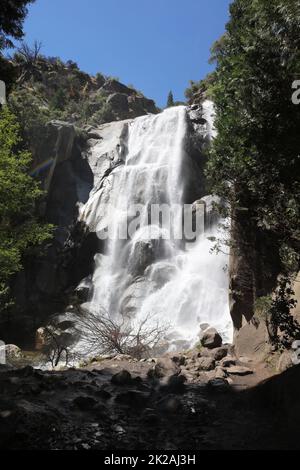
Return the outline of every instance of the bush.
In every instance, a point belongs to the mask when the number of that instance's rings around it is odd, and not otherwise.
[[[82,334],[80,345],[85,355],[100,355],[116,353],[123,354],[127,354],[139,359],[146,357],[150,357],[152,350],[162,341],[166,334],[168,329],[168,325],[162,324],[150,316],[148,316],[138,322],[135,322],[120,316],[115,319],[108,316],[107,312],[101,310],[98,314],[84,309],[79,309],[77,317],[77,330]]]
[[[31,159],[30,153],[21,149],[20,128],[16,118],[6,106],[0,112],[0,238],[0,311],[5,310],[10,303],[9,288],[9,283],[13,275],[22,269],[22,260],[24,256],[28,255],[38,246],[51,237],[51,226],[42,223],[35,217],[35,204],[42,194],[37,182],[27,174]]]

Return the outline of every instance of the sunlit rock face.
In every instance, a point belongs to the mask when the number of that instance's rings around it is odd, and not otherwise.
[[[200,108],[192,109],[181,106],[170,108],[157,115],[147,115],[135,119],[106,124],[89,130],[87,161],[93,174],[94,183],[87,202],[79,206],[79,219],[101,238],[105,238],[105,232],[111,236],[101,243],[101,248],[95,256],[95,267],[90,276],[91,286],[86,307],[94,312],[101,312],[114,319],[126,317],[137,324],[147,317],[168,325],[166,343],[169,349],[175,349],[183,344],[191,346],[199,341],[200,324],[206,323],[218,330],[226,341],[232,341],[232,330],[228,302],[227,254],[210,252],[213,247],[212,238],[218,236],[218,219],[213,208],[213,199],[207,195],[204,183],[203,168],[204,162],[203,149],[214,135],[213,119],[214,115],[212,102],[206,101]],[[205,231],[192,242],[176,236],[182,226],[182,205],[194,203],[194,213],[203,208],[205,214],[203,226]],[[150,218],[151,206],[164,204],[171,208],[173,214],[168,225]],[[138,224],[134,225],[136,215],[132,209],[133,205],[139,205]],[[136,228],[130,232],[130,223]]]

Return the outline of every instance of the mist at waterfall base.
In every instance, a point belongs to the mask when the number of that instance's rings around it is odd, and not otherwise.
[[[166,326],[164,349],[171,351],[188,349],[199,342],[200,324],[207,324],[217,329],[225,342],[232,342],[232,323],[230,317],[228,299],[228,254],[211,252],[215,243],[210,239],[218,236],[218,222],[211,224],[205,233],[200,234],[194,242],[187,243],[174,237],[178,225],[182,224],[181,208],[184,203],[186,181],[182,176],[182,169],[186,159],[185,142],[187,134],[187,112],[184,105],[167,109],[158,115],[149,115],[137,118],[129,123],[126,147],[120,150],[125,154],[124,163],[113,170],[100,189],[94,188],[87,203],[81,210],[81,218],[99,234],[108,227],[114,236],[107,240],[105,252],[95,255],[95,268],[91,281],[90,298],[83,308],[96,314],[105,315],[115,321],[128,321],[136,329],[144,320]],[[123,241],[117,237],[118,232],[131,216],[127,208],[136,204],[140,205],[139,224],[132,238]],[[166,204],[173,209],[170,226],[166,227],[149,221],[149,213],[153,204]],[[207,132],[213,137],[213,111],[209,103],[202,105],[207,124]]]

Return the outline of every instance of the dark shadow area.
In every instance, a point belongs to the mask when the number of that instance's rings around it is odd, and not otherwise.
[[[95,361],[86,369],[49,372],[44,372],[27,367],[15,370],[2,367],[0,371],[0,449],[17,449],[118,450],[227,450],[300,449],[297,429],[300,423],[299,391],[300,385],[300,365],[253,388],[240,392],[221,379],[214,379],[206,383],[185,385],[182,376],[172,376],[162,382],[148,377],[149,363],[134,363],[125,370],[119,361],[118,367],[108,360],[101,363]]]

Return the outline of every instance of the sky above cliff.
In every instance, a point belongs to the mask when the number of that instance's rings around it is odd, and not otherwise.
[[[228,19],[228,8],[231,0],[57,0],[36,0],[36,3],[30,6],[24,29],[26,42],[31,43],[36,39],[42,42],[44,55],[58,56],[65,60],[70,59],[76,61],[81,69],[92,74],[99,72],[117,77],[124,83],[133,85],[148,97],[154,99],[159,106],[165,106],[168,92],[172,89],[175,101],[184,99],[184,91],[190,80],[200,80],[214,67],[208,64],[209,50],[214,41],[223,33]]]

